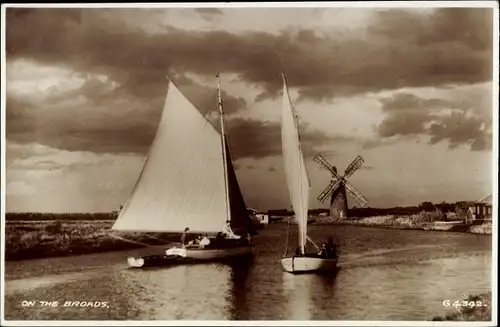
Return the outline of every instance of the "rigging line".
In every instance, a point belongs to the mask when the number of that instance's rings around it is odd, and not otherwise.
[[[132,243],[130,244],[135,244],[146,247],[151,247],[151,245],[149,244],[137,241],[130,240],[120,236],[116,235],[112,233],[108,234],[113,238],[124,241],[125,242]]]
[[[318,252],[320,251],[320,247],[307,235],[306,234],[307,240],[308,240],[313,244],[318,251]]]
[[[207,124],[211,125],[214,129],[218,130],[218,129],[214,122],[211,121],[209,117],[208,117],[211,112],[212,114],[212,108],[208,107],[210,108],[206,108],[204,113],[202,113],[200,112],[205,119]]]
[[[154,237],[154,236],[147,234],[143,234],[147,237],[155,240],[161,241],[165,243],[169,243],[171,242],[157,237]]]

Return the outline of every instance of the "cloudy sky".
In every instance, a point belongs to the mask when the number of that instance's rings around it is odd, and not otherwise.
[[[50,9],[7,8],[6,16],[6,211],[86,212],[115,210],[127,200],[141,170],[145,155],[154,137],[166,91],[168,74],[186,96],[204,113],[216,109],[216,73],[220,71],[231,148],[242,190],[248,205],[260,209],[290,207],[283,172],[279,121],[281,108],[280,51],[292,97],[300,117],[302,139],[312,186],[310,207],[326,207],[314,199],[329,182],[329,174],[311,159],[319,152],[342,172],[358,153],[365,159],[365,165],[349,179],[368,199],[371,207],[415,205],[427,200],[435,202],[478,199],[492,192],[492,127],[493,11],[489,9],[442,9],[420,8],[379,9],[361,8],[292,8]]]

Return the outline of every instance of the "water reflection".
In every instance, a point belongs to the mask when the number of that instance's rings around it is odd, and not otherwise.
[[[208,319],[261,320],[313,319],[320,320],[425,320],[443,313],[442,300],[459,298],[464,293],[480,293],[491,289],[491,237],[479,237],[463,234],[389,230],[344,226],[334,226],[335,231],[342,231],[342,244],[341,270],[335,278],[318,275],[293,275],[283,272],[280,263],[283,241],[286,231],[283,225],[271,224],[260,234],[253,263],[211,264],[139,270],[128,269],[124,258],[132,255],[136,256],[148,249],[60,258],[5,262],[5,319],[110,320],[160,320],[183,319],[204,320]],[[110,305],[110,309],[67,307],[22,307],[22,300],[75,301],[107,301]],[[333,228],[317,226],[312,228],[313,238],[326,238]]]
[[[212,320],[239,319],[239,315],[246,313],[246,282],[251,266],[251,262],[241,261],[236,261],[231,263],[216,263],[193,265],[184,265],[176,267],[138,270],[127,269],[122,271],[115,282],[122,284],[122,288],[131,290],[128,294],[132,306],[140,312],[136,319],[159,320],[170,320],[197,319]]]
[[[324,312],[331,312],[327,309],[332,305],[334,299],[335,285],[336,278],[339,270],[326,274],[301,274],[295,275],[285,272],[282,273],[282,284],[284,294],[287,299],[287,319],[294,320],[307,320],[330,319],[324,316]]]
[[[249,311],[247,299],[248,289],[249,289],[247,281],[251,270],[253,266],[253,261],[238,260],[228,264],[230,271],[230,287],[227,293],[227,300],[230,304],[228,312],[228,319],[239,320],[246,319],[249,315]]]

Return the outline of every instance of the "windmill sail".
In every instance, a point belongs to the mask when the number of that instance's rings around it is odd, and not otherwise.
[[[298,238],[300,250],[304,253],[307,236],[307,227],[309,191],[309,182],[300,143],[296,115],[292,106],[286,83],[285,77],[283,75],[282,126],[282,148],[286,178],[291,202],[293,207],[298,225]]]
[[[183,94],[178,89],[170,80],[161,120],[141,174],[130,199],[121,212],[112,229],[119,231],[148,232],[182,232],[186,226],[193,232],[220,232],[229,218],[226,205],[225,170],[232,170],[232,165],[226,168],[221,143],[221,135]],[[236,181],[234,188],[239,188]]]

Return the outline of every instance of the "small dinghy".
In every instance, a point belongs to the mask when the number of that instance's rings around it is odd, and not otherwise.
[[[149,255],[151,256],[137,257],[129,257],[127,260],[128,265],[132,268],[154,267],[159,266],[166,266],[180,264],[184,263],[180,256],[172,255]]]

